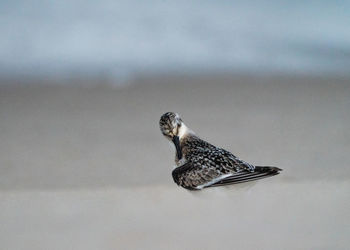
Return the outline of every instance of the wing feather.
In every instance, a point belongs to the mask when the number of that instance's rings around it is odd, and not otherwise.
[[[277,171],[269,171],[267,172],[246,172],[245,174],[241,174],[230,176],[222,180],[207,187],[212,187],[228,185],[237,184],[245,182],[252,181],[268,177],[273,176],[279,174],[279,172]]]

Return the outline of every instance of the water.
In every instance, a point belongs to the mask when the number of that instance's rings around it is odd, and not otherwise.
[[[2,0],[0,4],[0,74],[13,75],[70,75],[74,74],[103,75],[118,77],[141,72],[151,72],[232,71],[248,70],[253,71],[271,71],[293,73],[314,73],[349,74],[350,62],[350,1],[297,1],[293,0],[279,1],[160,1],[112,0],[90,1],[9,0]]]

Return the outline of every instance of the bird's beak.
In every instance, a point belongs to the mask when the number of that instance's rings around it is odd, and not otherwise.
[[[182,153],[180,143],[179,136],[174,136],[172,140],[176,148],[177,156],[179,160],[182,158]]]

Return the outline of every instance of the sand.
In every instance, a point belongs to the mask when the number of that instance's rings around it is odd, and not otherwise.
[[[2,249],[234,249],[347,249],[349,229],[350,151],[350,79],[331,77],[249,75],[175,76],[140,76],[132,80],[129,86],[115,87],[104,85],[86,87],[62,85],[0,85],[0,92],[0,240]],[[284,169],[281,175],[250,185],[231,188],[218,188],[194,194],[179,188],[173,183],[170,173],[174,164],[174,150],[158,131],[159,116],[166,111],[175,111],[181,114],[185,123],[202,137],[233,152],[241,158],[256,165],[273,165]]]

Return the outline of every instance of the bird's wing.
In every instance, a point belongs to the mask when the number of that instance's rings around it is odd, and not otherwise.
[[[176,168],[172,171],[172,176],[176,184],[180,185],[180,179],[185,173],[193,168],[193,166],[191,162],[186,162],[188,163],[184,163],[183,165]]]

